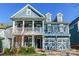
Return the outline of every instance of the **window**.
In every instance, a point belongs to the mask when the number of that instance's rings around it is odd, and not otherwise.
[[[26,10],[26,15],[31,15],[31,10],[29,9]]]
[[[37,27],[42,27],[42,22],[40,21],[35,21],[34,26]]]
[[[48,24],[48,31],[50,34],[51,30],[51,24]]]
[[[30,21],[26,21],[24,26],[27,27],[32,27],[32,22]]]
[[[58,29],[59,26],[58,25],[54,25],[53,32],[58,32],[59,28]]]
[[[17,27],[22,27],[22,21],[17,21]]]
[[[64,29],[63,24],[60,24],[59,27],[60,32],[64,32]]]
[[[30,46],[28,45],[32,44],[32,37],[30,35],[29,37],[25,37],[24,41],[25,47]]]

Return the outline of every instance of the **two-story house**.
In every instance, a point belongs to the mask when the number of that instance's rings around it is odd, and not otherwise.
[[[39,49],[52,50],[65,50],[70,49],[70,36],[69,29],[69,25],[68,23],[64,23],[63,20],[62,16],[64,15],[60,13],[58,13],[55,20],[52,20],[51,15],[53,14],[48,13],[44,15],[44,14],[41,13],[33,7],[31,5],[27,4],[26,6],[11,16],[11,20],[13,21],[12,34],[12,38],[11,42],[12,42],[11,46],[12,48],[14,47],[18,48],[21,47],[25,47],[27,48],[29,44],[32,44],[32,47]]]
[[[71,38],[70,36],[71,42],[72,49],[73,48],[79,48],[79,17],[76,18],[76,19],[71,22],[69,26],[70,26],[70,30]]]

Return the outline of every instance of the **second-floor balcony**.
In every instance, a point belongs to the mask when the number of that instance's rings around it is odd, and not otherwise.
[[[16,34],[20,34],[30,32],[30,33],[35,32],[43,33],[41,32],[43,32],[43,28],[41,27],[34,27],[34,29],[31,27],[25,27],[23,32],[23,28],[22,27],[18,28],[19,27],[15,27],[14,33]]]
[[[32,32],[37,33],[42,33],[44,30],[43,26],[44,28],[43,23],[44,25],[43,21],[23,21],[25,22],[21,21],[16,21],[14,24],[13,29],[14,27],[13,31],[14,29],[14,33],[22,34],[23,33],[34,33]]]

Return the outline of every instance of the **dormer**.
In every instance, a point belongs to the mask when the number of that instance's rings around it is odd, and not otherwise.
[[[57,16],[57,22],[60,22],[60,24],[63,20],[62,16],[64,15],[62,13],[58,13]]]
[[[46,22],[51,22],[51,16],[52,14],[51,13],[47,13],[46,16]]]

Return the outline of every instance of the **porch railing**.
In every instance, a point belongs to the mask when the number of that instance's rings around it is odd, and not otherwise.
[[[28,27],[24,28],[24,30],[25,32],[30,31],[32,31],[32,27]]]
[[[43,28],[41,27],[35,27],[34,30],[34,32],[42,32],[43,30]]]
[[[15,27],[14,33],[17,34],[21,34],[23,30],[22,26],[21,28],[17,27]],[[34,27],[34,32],[43,32],[43,28],[41,27]],[[27,32],[32,31],[32,27],[26,27],[25,29],[24,27],[24,32]]]

